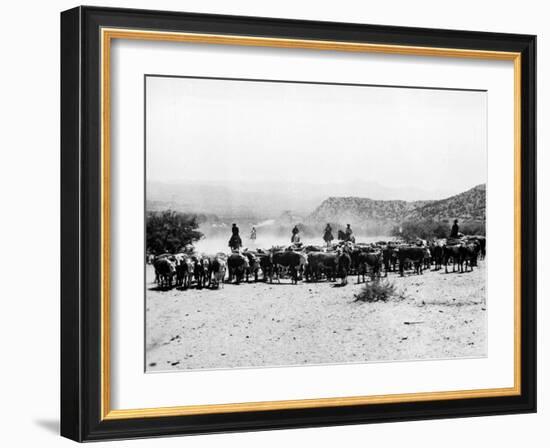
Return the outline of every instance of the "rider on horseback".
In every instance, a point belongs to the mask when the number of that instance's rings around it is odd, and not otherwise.
[[[345,231],[345,241],[354,242],[355,242],[355,238],[352,230],[350,224],[347,224],[347,227]]]
[[[334,238],[332,234],[332,229],[329,223],[328,222],[325,228],[323,238],[327,245],[328,246],[330,246],[331,243]]]
[[[239,229],[236,224],[237,223],[233,223],[232,226],[232,235],[229,241],[229,247],[234,251],[238,251],[242,246],[242,241],[239,235]]]
[[[296,243],[300,242],[299,231],[299,230],[296,224],[292,230],[291,244],[292,243]]]

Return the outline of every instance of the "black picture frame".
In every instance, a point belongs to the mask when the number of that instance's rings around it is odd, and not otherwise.
[[[536,217],[536,36],[526,35],[291,20],[93,7],[78,7],[61,13],[61,351],[61,435],[77,441],[81,441],[291,428],[536,412]],[[521,394],[513,396],[263,411],[102,420],[101,415],[101,203],[100,100],[101,96],[100,31],[102,27],[298,39],[372,43],[410,46],[515,52],[521,53],[521,358]]]

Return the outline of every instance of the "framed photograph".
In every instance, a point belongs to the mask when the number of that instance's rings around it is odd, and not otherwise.
[[[81,441],[536,412],[536,271],[535,36],[89,7],[79,7],[61,13],[61,273],[61,434]]]

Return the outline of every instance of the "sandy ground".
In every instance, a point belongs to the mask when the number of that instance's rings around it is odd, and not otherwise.
[[[389,278],[405,298],[375,303],[354,302],[354,296],[363,286],[356,284],[356,277],[350,277],[347,287],[336,287],[328,282],[291,284],[289,280],[281,279],[281,284],[257,283],[229,285],[217,290],[157,291],[153,282],[154,275],[152,266],[147,266],[146,305],[146,365],[148,371],[274,366],[466,357],[484,357],[487,353],[486,319],[486,265],[482,260],[473,272],[444,274],[444,270],[426,272],[421,276],[411,274],[402,278],[390,272]]]

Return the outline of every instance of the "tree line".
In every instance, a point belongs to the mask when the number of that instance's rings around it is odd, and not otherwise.
[[[203,235],[198,229],[199,225],[198,219],[196,215],[182,213],[170,210],[159,212],[151,212],[146,215],[146,248],[148,253],[159,254],[167,252],[172,253],[176,253],[182,250],[185,246],[201,239]]]
[[[448,238],[451,231],[451,224],[446,221],[436,221],[429,219],[417,221],[406,221],[399,225],[394,226],[391,231],[391,236],[398,237],[408,241],[412,241],[416,239]],[[470,222],[459,223],[459,232],[465,235],[486,235],[485,222],[470,221]]]

